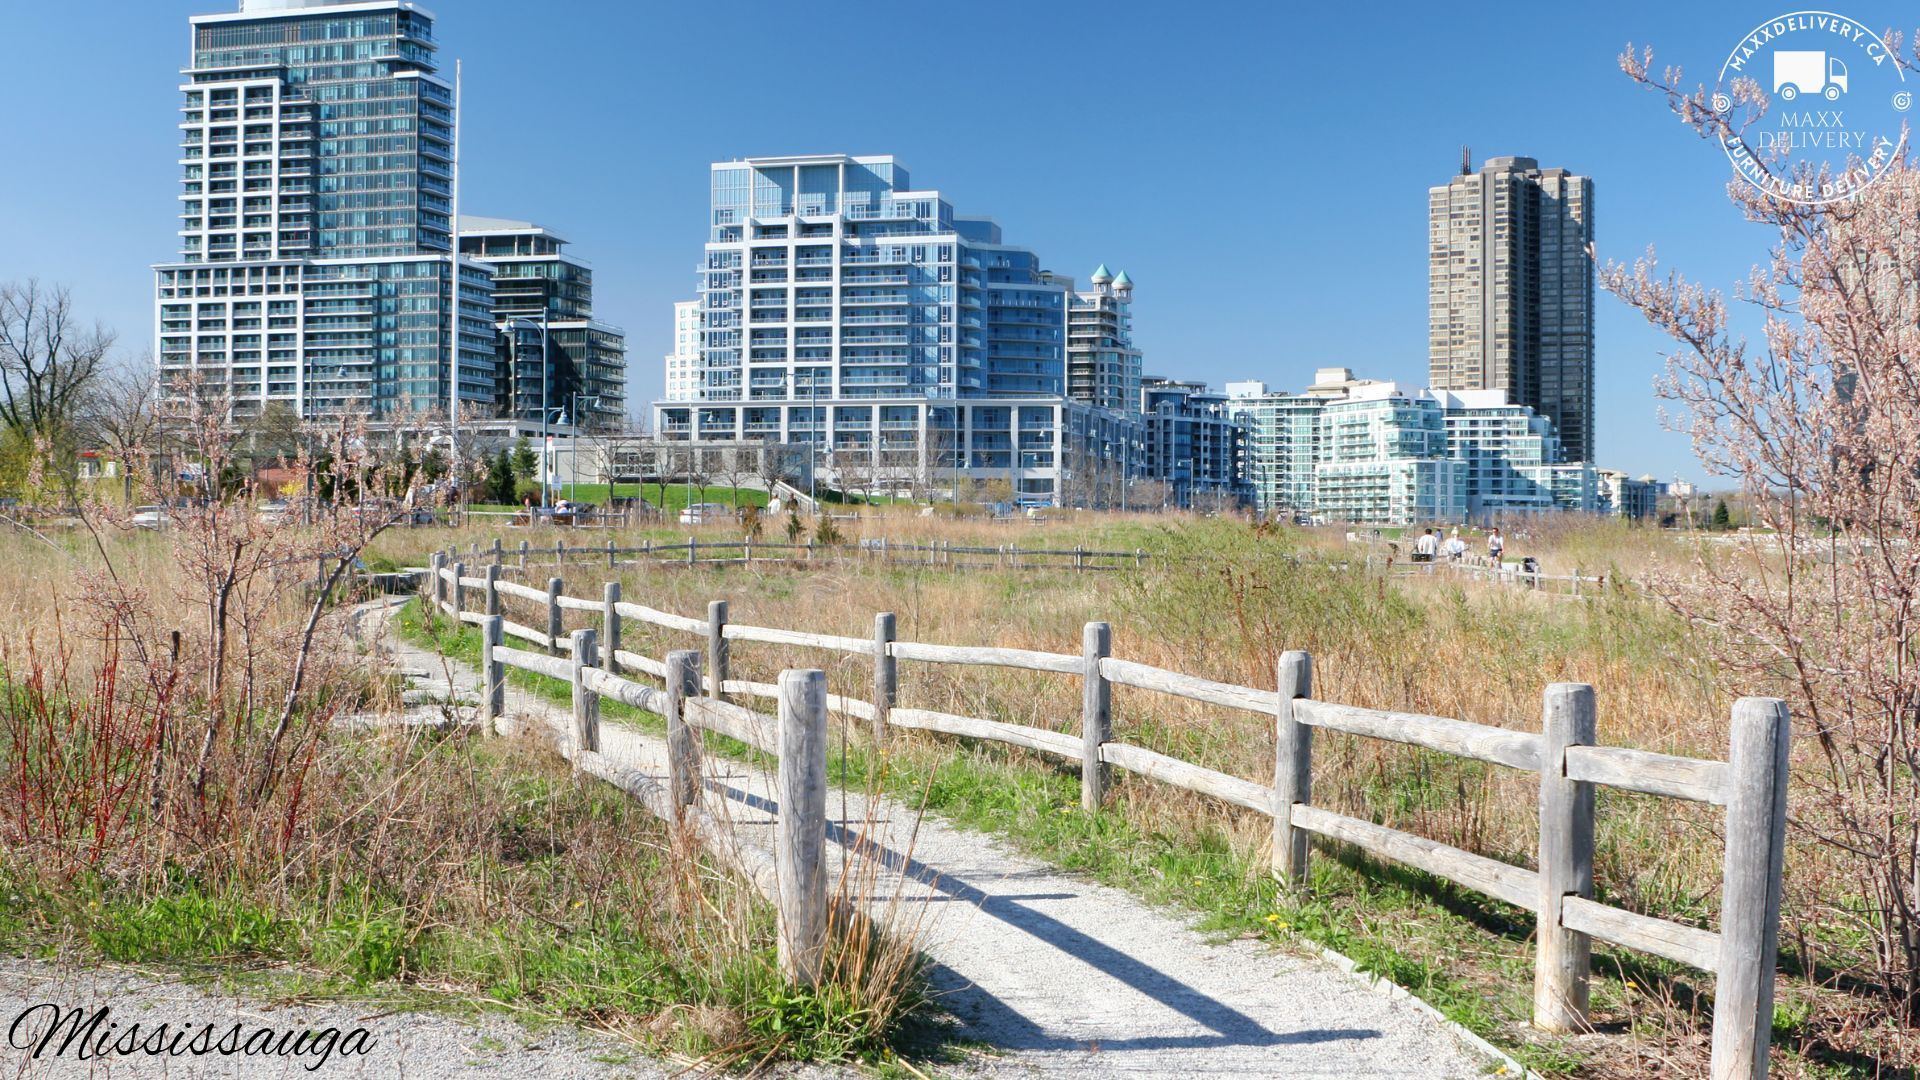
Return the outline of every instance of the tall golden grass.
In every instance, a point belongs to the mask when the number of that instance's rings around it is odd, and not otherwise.
[[[1269,688],[1279,652],[1303,648],[1314,655],[1316,697],[1364,706],[1448,716],[1521,730],[1539,730],[1544,687],[1564,680],[1594,685],[1601,743],[1724,760],[1733,699],[1773,688],[1730,685],[1715,667],[1701,633],[1631,585],[1650,566],[1684,562],[1691,540],[1621,524],[1548,520],[1509,539],[1509,554],[1538,554],[1549,571],[1608,575],[1611,585],[1581,600],[1436,576],[1399,579],[1363,572],[1339,530],[1259,532],[1233,520],[1087,517],[1032,527],[896,514],[870,516],[848,527],[854,535],[961,544],[1143,548],[1153,556],[1142,570],[1096,573],[884,564],[869,559],[691,569],[670,563],[619,569],[628,599],[697,618],[711,599],[728,599],[733,622],[864,637],[877,611],[895,612],[901,639],[1077,652],[1084,622],[1111,621],[1115,655],[1191,674]],[[1375,741],[1327,735],[1316,742],[1315,802],[1485,854],[1529,865],[1538,843],[1537,782],[1523,774]],[[1657,916],[1714,924],[1723,847],[1717,809],[1622,793],[1601,793],[1596,878],[1608,901]],[[1261,783],[1273,775],[1273,731],[1263,718],[1126,688],[1115,688],[1115,737]],[[1081,689],[1072,677],[984,668],[902,664],[902,704],[1077,731]],[[1821,988],[1845,982],[1841,927],[1805,926],[1815,892],[1832,887],[1827,851],[1796,843],[1788,864],[1787,968],[1800,962],[1792,942],[1800,935],[1828,942],[1827,968],[1788,981],[1796,1036],[1854,1051],[1874,1041],[1858,1028],[1871,1007]],[[1263,820],[1157,784],[1122,779],[1115,804],[1151,834],[1192,838],[1223,832],[1245,865],[1263,866],[1268,830]],[[870,695],[870,660],[738,641],[732,649],[735,677],[767,681],[784,666],[825,666],[834,694]],[[694,644],[689,637],[627,622],[625,648],[655,656]],[[895,749],[929,773],[956,751],[949,739],[903,737]],[[597,596],[604,565],[530,570],[563,577],[571,595]],[[409,538],[426,547],[492,537],[483,533]]]
[[[718,871],[622,794],[582,778],[529,742],[473,739],[424,726],[338,725],[347,713],[398,714],[398,686],[350,634],[344,602],[326,617],[282,754],[262,764],[309,604],[310,563],[250,583],[256,595],[239,605],[223,698],[208,696],[206,607],[169,534],[76,532],[48,538],[0,535],[0,718],[0,928],[82,961],[285,963],[352,984],[396,986],[446,1000],[492,999],[509,1007],[590,1024],[713,1066],[749,1065],[770,1058],[877,1054],[917,996],[912,938],[892,938],[861,919],[844,919],[823,986],[803,993],[785,986],[774,961],[771,907],[748,886]],[[217,730],[204,786],[189,783],[207,730]]]

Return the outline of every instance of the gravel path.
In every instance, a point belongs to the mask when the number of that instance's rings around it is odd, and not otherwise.
[[[135,969],[108,966],[82,969],[33,961],[0,959],[0,1021],[9,1026],[0,1074],[10,1078],[118,1077],[275,1078],[281,1077],[376,1078],[463,1076],[558,1080],[631,1077],[658,1080],[671,1074],[624,1042],[566,1029],[533,1031],[500,1014],[482,1014],[469,1019],[390,1010],[384,1005],[343,1002],[301,1004],[264,1001],[256,990],[238,994]],[[94,1040],[82,1037],[63,1055],[59,1053],[69,1024],[38,1057],[33,1051],[53,1016],[39,1005],[48,1001],[90,1017],[102,1005],[110,1010],[97,1029],[113,1039],[137,1022],[143,1037],[167,1023],[169,1034],[186,1031],[181,1047],[187,1052],[205,1025],[215,1025],[207,1041],[213,1053],[152,1056],[137,1054],[82,1060],[78,1048]],[[235,1046],[264,1030],[282,1033],[336,1029],[343,1033],[331,1053],[272,1056],[219,1053],[219,1046],[236,1023],[242,1027]],[[367,1053],[352,1052],[344,1033],[366,1029]]]
[[[1015,851],[997,839],[927,819],[893,801],[834,791],[830,801],[831,860],[853,847],[878,850],[876,904],[896,897],[908,919],[917,918],[941,1002],[960,1022],[956,1035],[996,1048],[967,1068],[991,1076],[1051,1077],[1231,1075],[1277,1077],[1366,1076],[1457,1078],[1483,1075],[1495,1065],[1413,1001],[1379,994],[1323,960],[1294,958],[1252,941],[1214,942],[1195,931],[1182,913],[1150,908],[1129,894],[1073,876]],[[740,764],[708,760],[707,808],[733,818],[742,844],[769,847],[772,839],[770,778]],[[602,725],[602,756],[622,770],[664,776],[664,740],[609,721]],[[474,696],[478,674],[384,634],[382,646],[399,666],[451,680],[457,694]],[[566,710],[510,687],[507,714],[520,724],[563,725]]]

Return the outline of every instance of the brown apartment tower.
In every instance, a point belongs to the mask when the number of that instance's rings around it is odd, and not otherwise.
[[[1429,191],[1430,383],[1438,390],[1505,389],[1510,402],[1527,405],[1553,421],[1569,461],[1594,460],[1594,267],[1590,252],[1594,237],[1593,181],[1559,168],[1542,169],[1533,157],[1491,157],[1476,173],[1464,155],[1460,174]]]

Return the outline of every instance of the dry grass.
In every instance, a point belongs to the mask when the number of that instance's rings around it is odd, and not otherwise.
[[[1141,572],[1098,574],[825,563],[810,570],[773,564],[718,569],[655,565],[620,570],[627,599],[697,617],[710,599],[729,599],[733,622],[865,636],[877,611],[896,612],[901,639],[1076,652],[1085,621],[1111,621],[1115,656],[1251,686],[1271,686],[1278,653],[1299,647],[1315,655],[1315,696],[1358,705],[1450,716],[1521,730],[1538,730],[1543,688],[1560,680],[1595,686],[1602,743],[1724,759],[1732,699],[1767,688],[1726,686],[1689,626],[1624,587],[1585,602],[1437,578],[1392,581],[1328,568],[1322,556],[1348,550],[1337,531],[1260,533],[1229,521],[1082,518],[1034,528],[893,514],[860,521],[857,535],[966,543],[1143,548],[1168,558]],[[1325,735],[1316,745],[1315,802],[1512,862],[1530,864],[1537,841],[1537,783],[1506,770],[1357,738]],[[1596,875],[1604,899],[1637,911],[1711,926],[1718,907],[1721,816],[1711,808],[1619,793],[1602,793]],[[1604,1027],[1637,1032],[1636,1041],[1598,1036],[1551,1045],[1546,1052],[1579,1056],[1588,1075],[1632,1075],[1654,1067],[1692,1069],[1702,1060],[1709,980],[1649,959],[1609,953],[1595,1017]],[[1264,718],[1116,687],[1115,737],[1263,783],[1272,777],[1272,731]],[[901,703],[1074,732],[1081,691],[1072,677],[981,668],[902,665]],[[1791,975],[1782,985],[1780,1045],[1801,1049],[1782,1066],[1792,1075],[1912,1060],[1826,972]],[[1122,779],[1114,802],[1129,827],[1158,843],[1220,846],[1224,859],[1254,875],[1265,860],[1265,822],[1157,784]],[[1605,572],[1615,579],[1686,558],[1685,540],[1611,523],[1576,527],[1554,519],[1508,542],[1510,554],[1540,554],[1549,571]],[[949,780],[957,757],[1010,783],[1021,768],[1053,774],[1055,766],[1016,751],[958,749],[950,739],[902,738],[889,766],[923,784]],[[870,694],[870,660],[736,641],[734,676],[769,682],[781,667],[825,666],[834,694]],[[1385,918],[1379,933],[1407,947],[1461,951],[1429,958],[1490,998],[1507,997],[1524,968],[1475,972],[1481,932],[1421,937]],[[625,648],[655,656],[696,644],[689,637],[627,622]],[[1509,959],[1525,955],[1529,919],[1495,913],[1477,916],[1483,927],[1507,925]],[[604,566],[530,570],[565,577],[572,595],[597,595]],[[1820,881],[1817,849],[1798,846],[1790,856],[1789,880]],[[1034,826],[1022,810],[992,818],[1014,832]],[[1786,912],[1789,970],[1798,911]],[[408,537],[426,547],[456,538]]]
[[[463,1007],[474,1000],[594,1026],[712,1065],[879,1055],[917,996],[912,941],[880,936],[866,923],[845,924],[825,986],[795,990],[778,973],[770,906],[755,892],[675,842],[669,829],[614,789],[576,777],[542,747],[416,727],[370,732],[333,723],[347,711],[392,712],[397,690],[347,637],[344,608],[329,616],[281,754],[264,754],[306,610],[306,564],[244,582],[223,694],[209,696],[207,610],[167,535],[108,534],[101,549],[83,531],[52,538],[0,537],[0,584],[0,839],[0,941],[11,949],[191,966],[289,968],[335,992],[402,991],[428,1004]],[[214,730],[205,785],[190,782],[204,735]]]

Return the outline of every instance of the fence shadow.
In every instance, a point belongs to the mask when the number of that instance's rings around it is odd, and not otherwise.
[[[1035,942],[1078,960],[1203,1028],[1209,1033],[1096,1040],[1099,1048],[1140,1050],[1294,1045],[1378,1038],[1378,1029],[1314,1029],[1280,1033],[1185,982],[1034,907],[1033,903],[1076,898],[1077,892],[998,894],[938,870],[847,824],[827,822],[827,840],[877,861],[882,868],[932,891],[931,900],[961,902],[1033,938]],[[998,1047],[1021,1050],[1088,1050],[1090,1040],[1051,1034],[1030,1018],[946,967],[937,965],[929,973],[936,997],[968,1027],[976,1029]],[[709,777],[705,786],[723,797],[767,814],[777,813],[777,804],[758,794]]]

